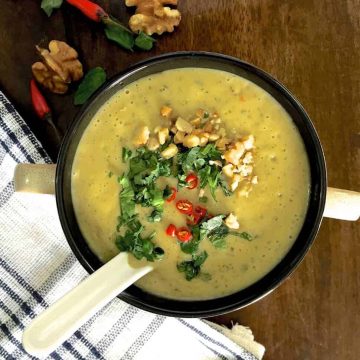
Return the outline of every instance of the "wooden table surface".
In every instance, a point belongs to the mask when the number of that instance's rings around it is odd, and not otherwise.
[[[316,0],[179,0],[183,18],[180,26],[173,34],[162,36],[152,52],[128,53],[106,40],[100,26],[87,20],[77,11],[66,4],[49,19],[40,8],[40,0],[0,0],[0,89],[5,92],[55,161],[58,146],[49,129],[34,117],[30,103],[28,85],[31,75],[30,66],[37,58],[34,48],[35,44],[53,39],[64,40],[76,48],[86,69],[102,65],[110,76],[115,74],[141,59],[168,51],[187,50],[204,50],[225,53],[252,63],[272,74],[292,91],[306,108],[318,131],[325,151],[330,185],[360,191],[360,120],[360,1]],[[257,340],[267,346],[266,359],[358,359],[360,352],[359,330],[360,326],[360,223],[324,219],[319,235],[306,258],[295,273],[278,289],[262,300],[242,310],[216,318],[216,321],[227,324],[235,320],[252,328]],[[73,92],[65,96],[46,94],[54,113],[55,122],[63,132],[79,109],[72,105]],[[108,11],[125,22],[131,13],[120,0],[96,1]]]

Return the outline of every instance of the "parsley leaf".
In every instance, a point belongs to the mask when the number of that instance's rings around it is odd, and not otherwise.
[[[119,182],[122,187],[122,189],[120,193],[120,202],[121,216],[124,221],[125,221],[135,215],[135,211],[134,190],[128,177],[124,176],[122,176],[119,180]]]
[[[164,189],[163,193],[163,197],[164,199],[168,199],[172,194],[173,193],[171,189],[167,184],[166,187]]]
[[[144,228],[135,216],[128,224],[128,228],[124,235],[117,235],[115,243],[121,252],[125,251],[129,252],[133,254],[135,258],[139,259],[145,258],[149,261],[159,260],[163,257],[164,253],[163,249],[159,247],[156,247],[152,240],[155,234],[151,234],[144,238],[140,235]]]
[[[199,198],[199,202],[202,203],[207,203],[208,199],[208,197],[204,196],[203,196]]]
[[[232,235],[237,236],[243,239],[250,241],[254,239],[254,236],[246,232],[242,232],[240,233],[233,231],[229,231],[229,234]]]
[[[132,151],[131,150],[124,147],[122,149],[122,162],[124,163],[131,157],[132,153]]]
[[[189,254],[193,254],[197,252],[199,245],[201,241],[204,237],[200,230],[200,226],[196,225],[191,228],[192,234],[192,239],[189,241],[180,243],[180,247],[183,252]]]
[[[206,260],[208,256],[207,252],[203,250],[203,252],[197,255],[193,254],[191,260],[184,261],[176,265],[179,272],[184,272],[186,280],[191,281],[191,280],[199,275],[201,270],[201,267]]]
[[[222,188],[225,195],[231,194],[224,181],[221,176],[221,167],[209,164],[209,160],[215,161],[215,160],[223,162],[221,157],[221,153],[214,144],[208,144],[202,148],[198,146],[178,153],[176,157],[176,161],[178,173],[178,186],[181,187],[187,186],[185,180],[187,175],[191,172],[196,172],[200,180],[200,188],[204,188],[208,185],[213,198],[216,200],[215,191],[219,185]]]

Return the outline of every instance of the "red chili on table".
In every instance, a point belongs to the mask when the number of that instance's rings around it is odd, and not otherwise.
[[[170,189],[171,191],[171,195],[165,200],[168,202],[169,202],[173,201],[176,197],[176,195],[177,191],[175,187],[171,187]]]
[[[30,91],[32,103],[34,109],[38,117],[42,120],[51,115],[51,111],[44,97],[37,86],[35,80],[31,78],[30,85]]]
[[[51,111],[44,97],[40,91],[34,79],[31,79],[30,84],[30,92],[32,104],[35,111],[37,115],[41,120],[45,120],[53,129],[55,134],[58,141],[59,142],[61,142],[61,135],[59,131],[53,122],[52,118]]]
[[[99,5],[92,2],[88,0],[66,0],[69,4],[77,8],[86,16],[90,19],[94,21],[99,22],[101,21],[103,17],[108,16],[104,9],[99,6]]]
[[[170,223],[166,230],[166,234],[172,237],[175,237],[176,232],[176,228],[175,225],[171,224]]]
[[[179,200],[176,204],[177,209],[181,212],[181,213],[189,215],[191,214],[193,210],[193,206],[191,202],[187,200]]]
[[[191,190],[192,189],[196,188],[198,184],[198,178],[194,173],[190,173],[185,179],[185,181],[187,184],[187,188]]]
[[[185,227],[181,227],[176,230],[176,235],[179,241],[182,242],[187,242],[191,240],[192,239],[192,235],[189,229]]]

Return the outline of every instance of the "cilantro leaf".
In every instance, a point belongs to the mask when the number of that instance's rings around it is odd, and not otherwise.
[[[118,235],[115,242],[120,251],[122,252],[126,251],[132,253],[134,257],[140,260],[145,257],[149,261],[159,260],[163,257],[164,253],[163,249],[159,247],[156,247],[152,240],[153,236],[151,235],[147,237],[142,238],[140,234],[142,230],[142,226],[141,228],[134,232],[130,230],[126,230],[125,235]]]
[[[246,240],[250,241],[254,239],[254,236],[246,232],[242,232],[240,233],[233,231],[229,231],[229,234],[232,235],[239,237]]]
[[[193,254],[197,252],[200,243],[204,236],[203,235],[200,230],[200,227],[201,226],[197,225],[192,227],[192,239],[189,241],[180,243],[180,247],[183,252],[189,254]]]
[[[122,189],[120,193],[120,201],[121,217],[125,220],[130,218],[135,214],[135,210],[134,191],[130,181],[128,177],[124,176],[122,176],[119,180],[119,182],[122,187]]]
[[[199,198],[199,202],[203,203],[207,203],[208,199],[208,197],[204,196],[203,196]]]
[[[186,280],[191,281],[191,280],[199,275],[201,270],[201,267],[207,259],[208,255],[206,251],[204,251],[198,255],[194,254],[193,254],[191,260],[184,261],[176,265],[179,272],[184,272]]]
[[[131,150],[124,147],[122,149],[122,162],[124,163],[131,157],[132,153],[132,151]]]

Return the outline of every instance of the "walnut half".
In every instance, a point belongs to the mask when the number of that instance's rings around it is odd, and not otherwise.
[[[36,46],[38,52],[42,58],[42,62],[37,62],[32,65],[32,71],[36,80],[51,91],[55,93],[64,94],[68,89],[68,85],[73,81],[77,81],[83,77],[83,69],[82,65],[78,59],[78,54],[75,49],[74,49],[64,42],[56,40],[52,40],[49,44],[49,50]]]
[[[174,32],[174,27],[179,25],[181,18],[181,13],[176,9],[172,9],[169,7],[163,5],[177,5],[178,0],[125,0],[126,6],[136,6],[137,8],[135,14],[129,19],[129,26],[133,32],[138,32],[142,31],[149,35],[156,33],[160,35],[165,32]]]

